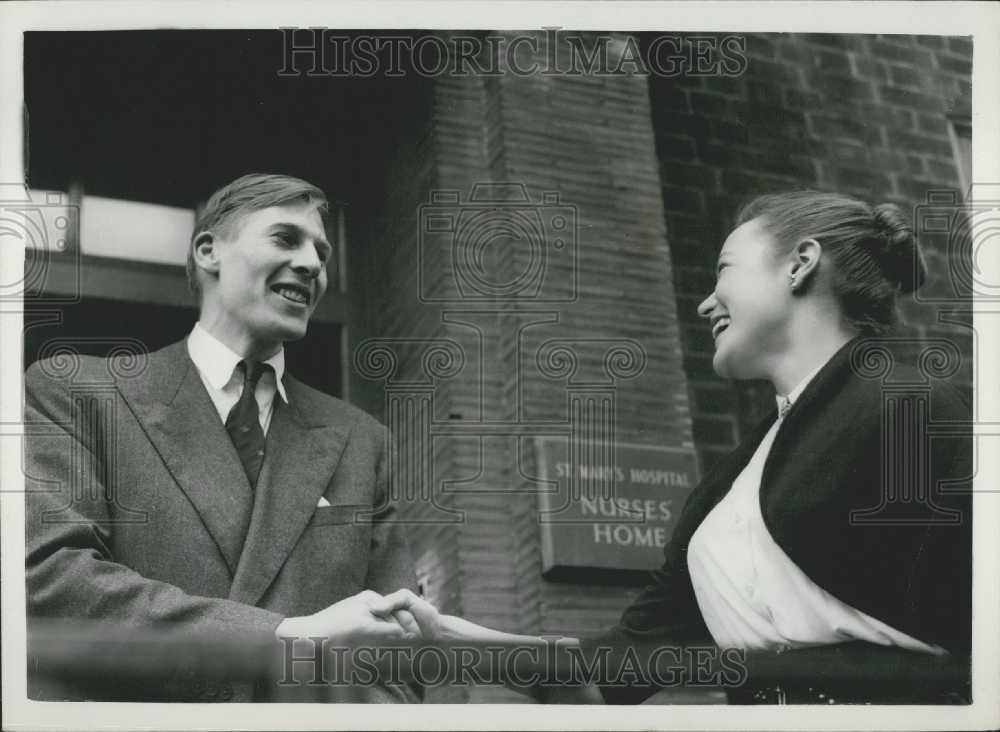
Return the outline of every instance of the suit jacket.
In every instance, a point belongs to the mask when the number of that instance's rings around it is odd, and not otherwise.
[[[789,411],[766,460],[759,492],[763,520],[777,544],[815,583],[845,603],[923,641],[939,645],[961,657],[971,652],[971,425],[969,408],[956,390],[941,381],[928,386],[928,401],[888,398],[904,384],[910,394],[919,394],[927,380],[915,369],[897,363],[888,380],[859,376],[855,349],[863,344],[855,338],[836,353],[812,380]],[[586,645],[621,647],[636,643],[650,649],[660,643],[712,643],[697,604],[687,566],[687,544],[704,518],[724,497],[778,415],[773,411],[732,454],[712,468],[688,498],[665,554],[664,566],[653,574],[651,584],[624,613],[618,625]],[[817,660],[828,677],[847,678],[883,658],[890,667],[920,662],[916,654],[864,644],[850,644],[847,653],[805,649],[780,654],[750,654],[747,669],[753,682],[755,664],[766,680],[803,680]],[[642,683],[629,686],[609,685],[602,689],[608,701],[637,702],[656,689]],[[904,445],[903,434],[918,438],[927,427],[952,434]],[[934,511],[920,495],[904,495],[926,484]],[[901,501],[878,509],[895,488]],[[895,447],[888,446],[889,435],[896,435]]]
[[[251,489],[236,452],[182,341],[142,358],[60,357],[34,364],[26,373],[26,561],[28,618],[109,621],[125,632],[173,630],[178,638],[223,639],[246,646],[273,644],[273,632],[284,617],[310,614],[367,588],[383,593],[415,585],[414,568],[387,492],[387,437],[381,425],[361,411],[285,375],[288,405],[277,399],[266,441],[266,457],[256,489]],[[123,691],[122,681],[75,684],[76,692],[89,697],[250,701],[271,695],[252,679],[208,678],[182,665],[153,685]],[[413,690],[395,685],[350,690],[314,687],[309,698],[373,701],[416,701]],[[331,505],[316,508],[321,496]]]

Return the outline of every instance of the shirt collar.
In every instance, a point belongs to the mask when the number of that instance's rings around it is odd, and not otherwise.
[[[211,334],[198,322],[194,327],[188,339],[188,348],[191,359],[213,388],[221,390],[228,384],[238,363],[243,360],[241,356],[233,351]],[[274,370],[276,388],[283,401],[289,403],[283,383],[283,377],[285,368],[284,351],[281,347],[274,355],[264,361]]]
[[[775,397],[779,413],[786,412],[791,405],[794,404],[816,374],[822,369],[826,362],[820,364],[803,378],[791,391],[787,396],[779,395]]]

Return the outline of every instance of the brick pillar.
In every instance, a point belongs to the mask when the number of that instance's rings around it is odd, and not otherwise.
[[[494,628],[516,632],[586,635],[612,624],[637,591],[633,588],[548,582],[542,578],[538,496],[529,478],[536,469],[531,436],[545,422],[565,422],[570,403],[599,407],[614,416],[601,425],[605,437],[627,443],[692,448],[692,430],[646,78],[639,76],[516,75],[507,67],[501,76],[435,77],[421,142],[390,175],[385,220],[422,226],[422,213],[407,207],[435,201],[437,209],[461,209],[474,189],[509,204],[522,192],[529,198],[503,214],[481,213],[492,227],[471,222],[461,240],[385,227],[368,248],[372,281],[384,283],[370,331],[381,336],[432,339],[457,344],[463,353],[460,371],[436,382],[431,441],[436,505],[461,514],[461,522],[412,525],[411,536],[426,595],[444,610]],[[428,701],[524,701],[523,697],[497,688],[433,689]],[[421,373],[420,344],[408,344],[398,372],[412,378]],[[577,354],[572,380],[559,370],[561,347]],[[403,508],[414,519],[427,518],[428,506],[415,503]],[[518,56],[520,68],[545,60]],[[533,251],[528,230],[542,232]]]
[[[509,74],[490,80],[487,148],[493,179],[524,182],[535,200],[548,191],[558,191],[560,204],[575,206],[578,226],[575,279],[572,301],[551,305],[522,303],[505,311],[501,350],[506,357],[503,387],[506,407],[516,409],[517,374],[524,374],[521,420],[529,422],[565,419],[568,406],[566,383],[539,373],[535,356],[549,339],[575,344],[579,359],[574,381],[604,385],[607,341],[630,339],[640,346],[647,364],[638,376],[613,384],[615,419],[612,426],[614,441],[662,446],[692,447],[691,422],[681,348],[670,251],[667,241],[646,78],[641,76],[549,75],[516,76]],[[537,496],[526,493],[511,496],[507,503],[517,540],[514,561],[517,594],[508,600],[524,632],[578,635],[595,632],[615,622],[634,594],[634,589],[542,581]],[[517,473],[534,474],[534,453],[524,450],[520,469],[514,459],[506,461],[507,486],[528,486]],[[517,332],[511,323],[518,317],[525,323],[534,309],[550,315],[556,322],[541,322],[523,331],[520,364],[514,362]],[[511,251],[504,263],[510,278],[525,268],[523,249]],[[540,55],[518,59],[522,69],[533,61],[546,66]]]

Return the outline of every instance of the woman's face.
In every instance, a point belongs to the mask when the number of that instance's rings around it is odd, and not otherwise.
[[[769,371],[767,365],[785,348],[786,326],[790,305],[790,262],[780,255],[774,238],[767,230],[761,219],[757,218],[742,224],[729,235],[718,257],[716,288],[698,307],[700,316],[710,319],[715,347],[713,367],[717,374],[725,378],[742,379],[767,378]]]

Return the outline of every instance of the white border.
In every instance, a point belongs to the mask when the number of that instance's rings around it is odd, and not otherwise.
[[[1000,484],[1000,449],[981,449],[975,515],[974,705],[970,707],[655,707],[421,706],[230,705],[90,704],[32,703],[24,700],[23,502],[17,490],[21,480],[21,453],[16,424],[21,418],[21,317],[14,306],[0,304],[0,340],[5,357],[0,364],[0,438],[0,458],[3,584],[3,728],[8,729],[387,729],[627,729],[631,728],[768,729],[980,729],[1000,727],[997,689],[1000,678],[1000,645],[997,628],[1000,599],[1000,553],[997,540],[998,494],[985,492],[984,486]],[[621,30],[866,33],[915,33],[974,36],[974,176],[977,181],[1000,181],[1000,115],[997,92],[1000,87],[1000,6],[988,3],[946,2],[794,2],[560,3],[538,2],[355,2],[327,5],[317,2],[66,2],[8,3],[0,7],[0,181],[21,181],[22,30],[34,29],[257,28],[324,26],[346,28],[455,28],[538,29],[547,25],[578,29]],[[1000,310],[996,304],[978,314],[977,371],[982,376],[997,374],[1000,356],[992,313]],[[980,386],[982,413],[1000,414],[1000,380]],[[22,271],[23,251],[0,251],[3,273]],[[984,282],[1000,282],[1000,273],[983,273]]]

